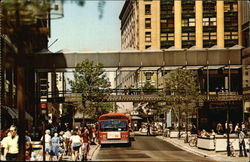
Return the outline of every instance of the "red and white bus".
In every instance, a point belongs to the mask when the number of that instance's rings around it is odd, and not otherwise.
[[[109,113],[100,116],[98,122],[98,133],[99,143],[102,144],[120,144],[122,143],[130,145],[130,140],[129,133],[131,122],[131,117],[127,115],[124,113]]]

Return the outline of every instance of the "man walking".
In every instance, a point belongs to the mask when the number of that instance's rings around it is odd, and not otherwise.
[[[247,157],[247,154],[245,146],[245,140],[244,142],[245,135],[243,131],[242,132],[241,128],[238,128],[239,136],[239,144],[240,152],[239,156],[242,157],[243,155],[242,150],[242,146],[244,150],[244,156]]]
[[[150,133],[150,124],[148,122],[147,127],[147,136],[148,136],[152,135]]]
[[[19,152],[18,145],[19,136],[17,135],[17,131],[16,127],[12,125],[10,128],[10,131],[11,135],[7,137],[6,142],[6,158],[7,161],[17,161],[18,156]]]

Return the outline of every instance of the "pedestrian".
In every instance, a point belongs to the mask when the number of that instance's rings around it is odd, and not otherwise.
[[[242,150],[242,148],[244,152],[244,156],[247,157],[247,154],[245,146],[245,140],[244,142],[245,135],[243,131],[242,132],[241,128],[238,128],[239,136],[238,134],[239,140],[239,149],[240,147],[239,157],[242,157],[243,155]]]
[[[87,160],[87,156],[89,152],[90,148],[90,138],[89,133],[90,133],[88,129],[86,128],[88,127],[84,127],[84,129],[82,135],[82,139],[83,143],[82,148],[82,160]]]
[[[216,127],[216,130],[217,134],[223,134],[223,129],[221,123],[218,123]]]
[[[233,125],[231,121],[229,124],[229,133],[231,134],[233,131]]]
[[[244,122],[241,123],[241,128],[244,133],[246,128],[246,127]]]
[[[92,127],[92,144],[96,145],[94,144],[97,144],[94,142],[96,142],[95,138],[96,140],[96,126],[94,124]]]
[[[148,123],[147,126],[147,136],[148,136],[152,135],[150,133],[150,123]]]
[[[211,131],[211,133],[210,137],[215,138],[216,134],[213,128]]]
[[[63,138],[64,136],[65,148],[66,155],[71,156],[71,146],[70,141],[71,133],[69,129],[66,129],[68,130],[64,133]]]
[[[63,155],[64,157],[65,150],[66,146],[65,148],[66,144],[65,143],[64,136],[63,138],[64,133],[62,130],[59,134],[59,159],[57,160],[62,161]]]
[[[48,129],[46,130],[45,131],[45,138],[44,139],[45,143],[45,147],[46,159],[48,159],[50,162],[52,158],[51,153],[51,146],[52,142],[51,144],[52,140],[51,142],[50,130]],[[42,135],[41,140],[43,143],[43,137]]]
[[[238,134],[239,123],[238,122],[235,126],[234,132],[237,134]]]
[[[30,161],[31,159],[31,154],[33,150],[32,147],[32,142],[31,144],[32,141],[30,135],[29,137],[29,133],[26,129],[25,134],[25,157],[26,161]]]
[[[73,161],[77,161],[79,157],[79,150],[81,146],[81,141],[80,137],[78,133],[78,130],[74,130],[73,133],[73,134],[70,138],[70,139],[72,146],[72,159]]]
[[[1,160],[6,160],[6,156],[7,152],[6,149],[7,151],[6,146],[7,143],[6,142],[9,136],[10,138],[11,134],[9,129],[8,129],[4,132],[1,142],[1,152],[3,156],[3,159]]]
[[[19,152],[18,145],[18,143],[19,137],[17,133],[17,129],[16,126],[12,125],[9,130],[10,130],[10,136],[7,136],[6,143],[5,142],[6,156],[6,160],[9,161],[17,161]]]
[[[59,150],[60,142],[59,144],[60,140],[58,136],[58,133],[54,133],[54,137],[51,139],[52,145],[52,159],[58,161],[59,155]]]

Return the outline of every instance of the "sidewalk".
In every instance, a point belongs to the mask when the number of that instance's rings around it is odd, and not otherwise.
[[[250,162],[249,157],[238,157],[238,152],[240,151],[236,151],[236,157],[229,157],[227,156],[227,152],[219,152],[211,151],[200,149],[199,149],[196,147],[190,147],[188,143],[184,143],[184,139],[182,137],[181,139],[175,138],[166,137],[160,136],[156,136],[156,138],[163,140],[170,143],[179,148],[192,153],[200,156],[209,158],[210,159],[222,162]]]
[[[93,160],[93,158],[94,154],[99,147],[101,145],[97,144],[95,145],[90,145],[90,150],[88,156],[88,160]],[[36,154],[36,159],[33,160],[36,161],[43,161],[42,149],[38,149],[40,150],[35,150]],[[65,161],[72,161],[71,158],[71,156],[68,156],[64,155],[62,160]]]

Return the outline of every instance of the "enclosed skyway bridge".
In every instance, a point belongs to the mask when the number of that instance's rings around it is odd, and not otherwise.
[[[149,50],[140,51],[136,50],[126,51],[110,51],[94,52],[85,51],[81,52],[61,51],[54,53],[47,51],[43,52],[39,52],[31,56],[35,72],[39,75],[40,72],[66,72],[71,71],[75,68],[77,64],[82,62],[83,60],[87,59],[96,63],[102,63],[107,72],[112,71],[158,71],[173,70],[177,68],[182,68],[195,70],[202,69],[206,70],[215,69],[242,69],[242,52],[243,48],[237,45],[230,48],[217,48],[217,47],[197,49],[196,48],[184,49]],[[128,102],[167,101],[171,101],[171,96],[147,95],[143,94],[131,95],[123,95],[117,94],[109,96],[105,101],[108,102]],[[235,94],[228,98],[222,98],[215,95],[205,95],[200,99],[205,100],[215,101],[234,100],[249,100],[249,95],[241,95]],[[62,101],[67,102],[79,102],[80,97],[73,96],[66,93]]]
[[[141,93],[143,94],[135,95],[110,95],[103,99],[102,101],[105,102],[166,102],[166,104],[168,104],[174,102],[173,96],[169,95],[161,95],[151,94],[151,95]],[[239,95],[235,93],[228,93],[230,94],[226,94],[208,95],[203,95],[199,96],[198,101],[202,102],[207,101],[225,101],[225,102],[229,101],[233,101],[250,100],[250,96],[248,95]],[[70,94],[66,94],[64,98],[64,102],[74,103],[81,102],[81,94],[79,93],[74,93]]]
[[[128,51],[110,51],[94,52],[84,51],[82,52],[60,51],[56,53],[46,52],[40,52],[35,54],[31,56],[33,59],[33,65],[36,71],[42,71],[42,72],[55,70],[58,71],[68,71],[65,69],[70,69],[75,68],[77,64],[82,62],[83,60],[87,59],[96,63],[102,63],[105,68],[115,68],[121,70],[123,68],[127,69],[144,68],[144,70],[150,69],[159,70],[165,68],[166,70],[171,69],[178,67],[184,67],[188,69],[198,69],[209,66],[213,67],[217,66],[219,67],[228,65],[232,65],[240,67],[241,63],[241,53],[242,47],[236,45],[236,46],[229,48],[215,48],[191,49],[177,49],[155,50],[148,50],[140,51],[136,50]]]

